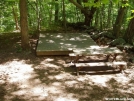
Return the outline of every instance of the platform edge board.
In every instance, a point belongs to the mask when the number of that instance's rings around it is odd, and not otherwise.
[[[72,53],[72,51],[36,51],[36,55],[39,56],[43,55],[41,56],[45,55],[43,56],[56,55],[70,55],[68,54]]]

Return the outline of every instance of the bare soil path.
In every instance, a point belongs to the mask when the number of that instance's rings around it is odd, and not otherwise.
[[[128,62],[129,66],[126,70],[127,74],[123,73],[106,73],[104,72],[100,74],[99,73],[93,74],[85,74],[78,76],[76,76],[75,71],[75,69],[70,67],[65,63],[70,59],[66,56],[53,56],[41,57],[37,57],[34,52],[37,40],[35,37],[31,37],[30,41],[31,41],[33,47],[32,48],[32,52],[24,51],[22,51],[20,45],[19,47],[20,40],[20,36],[16,34],[17,35],[14,35],[0,36],[0,101],[102,101],[109,100],[113,101],[115,100],[134,101],[134,66],[133,64]],[[132,54],[127,53],[125,57],[126,57],[126,62],[129,57],[130,56],[134,55]]]

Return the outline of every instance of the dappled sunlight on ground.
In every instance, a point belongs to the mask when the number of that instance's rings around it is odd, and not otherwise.
[[[27,60],[21,59],[13,59],[4,63],[0,64],[0,83],[1,87],[0,87],[3,97],[1,95],[0,100],[3,101],[100,101],[105,100],[105,98],[123,97],[127,97],[132,98],[134,95],[134,78],[133,80],[134,75],[132,70],[127,69],[126,71],[129,71],[129,74],[125,74],[121,73],[113,74],[92,75],[88,74],[77,76],[71,72],[75,72],[75,68],[71,67],[64,67],[68,65],[66,65],[66,60],[70,57],[65,57],[62,56],[58,57],[34,57],[34,59],[25,59]]]
[[[20,41],[20,36],[15,37],[17,38],[11,37],[12,41],[10,38],[4,38],[1,41],[0,46],[1,44],[0,51],[0,101],[105,101],[107,97],[108,98],[133,98],[134,100],[134,67],[133,65],[129,66],[125,71],[128,73],[112,73],[114,72],[109,73],[103,72],[99,74],[98,72],[92,73],[88,73],[89,71],[82,73],[81,72],[79,76],[76,76],[76,71],[75,67],[69,67],[68,62],[69,64],[70,58],[67,56],[44,56],[39,57],[35,56],[35,52],[37,39],[30,39],[33,43],[33,48],[32,52],[26,51],[22,51],[20,45],[19,47]],[[77,40],[82,41],[85,41],[85,39],[83,40],[79,37],[76,37]],[[70,48],[70,43],[69,43],[65,45]],[[60,38],[62,36],[56,36],[56,38]],[[96,46],[92,46],[91,48],[97,48]],[[64,39],[63,42],[59,42],[63,45]],[[74,39],[69,39],[73,41],[74,43]],[[97,57],[97,59],[100,58],[101,57]],[[49,41],[52,42],[53,44],[53,41]],[[85,37],[87,36],[82,36]]]

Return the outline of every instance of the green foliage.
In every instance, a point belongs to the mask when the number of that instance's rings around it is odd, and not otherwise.
[[[134,18],[134,10],[131,10],[131,16],[126,19],[129,21]]]
[[[109,0],[102,0],[103,5],[104,4],[108,4],[109,2]]]
[[[19,13],[18,4],[18,0],[8,0],[6,1],[2,1],[1,4],[0,9],[1,7],[0,14],[0,32],[6,32],[13,31],[15,28],[15,23],[13,14],[13,10],[12,7],[16,8],[15,9],[15,11],[18,15],[19,14],[18,11]]]
[[[129,7],[131,5],[128,3],[124,3],[126,4],[122,4],[122,7]]]
[[[132,13],[134,13],[134,10],[131,10]]]
[[[94,0],[90,0],[89,2],[85,3],[84,2],[84,6],[89,7],[100,7],[104,4],[105,5],[109,4],[109,0],[99,0],[98,2],[94,3]],[[120,0],[112,0],[113,5],[114,4],[117,4],[122,1]],[[124,5],[124,6],[128,6],[126,5],[128,4]]]
[[[63,11],[62,6],[63,8],[62,1],[60,0],[57,1],[53,0],[28,0],[28,13],[29,29],[32,30],[36,30],[38,25],[38,17],[40,20],[40,28],[43,29],[47,28],[52,29],[56,28],[55,26],[54,28],[55,20],[55,10],[57,9],[56,5],[58,5],[58,20],[64,21],[63,20]],[[88,0],[87,4],[82,2],[82,6],[85,7],[89,8],[89,12],[91,7],[96,7],[99,9],[99,13],[98,19],[99,19],[98,23],[100,23],[101,20],[103,20],[102,24],[106,26],[107,26],[108,12],[109,8],[108,8],[110,3],[112,3],[112,7],[110,8],[112,12],[110,16],[112,18],[110,22],[114,22],[117,16],[118,12],[118,6],[122,5],[122,7],[126,7],[130,8],[131,6],[131,9],[128,9],[128,13],[126,13],[126,18],[129,17],[128,19],[127,22],[134,17],[130,17],[129,18],[130,14],[129,11],[132,9],[133,5],[129,2],[125,4],[121,4],[122,0],[98,0],[98,2],[94,3],[94,0]],[[15,13],[16,12],[18,16],[18,21],[19,19],[19,0],[2,0],[0,3],[0,32],[6,32],[15,30],[15,22],[12,11],[12,5],[15,9]],[[81,11],[80,9],[76,8],[73,4],[68,1],[70,0],[65,0],[66,18],[67,22],[72,22],[70,23],[77,22],[83,22],[84,20],[84,16]],[[95,21],[95,16],[94,14],[93,24],[91,25],[94,25]],[[100,27],[100,24],[97,24],[99,25],[95,27]],[[56,25],[58,26],[59,24],[57,23]],[[109,26],[112,27],[112,26],[113,25]],[[73,0],[76,1],[78,0]],[[127,25],[126,22],[125,24]],[[133,10],[132,12],[134,12]]]
[[[95,3],[94,4],[94,0],[92,0],[86,3],[84,3],[84,6],[87,7],[100,7],[101,6],[101,2],[99,1]]]
[[[122,1],[120,0],[111,0],[114,4],[117,4]]]
[[[128,17],[127,20],[129,21],[134,18],[134,16],[130,16],[132,17]]]

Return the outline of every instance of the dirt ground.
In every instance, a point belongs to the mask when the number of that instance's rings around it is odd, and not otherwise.
[[[31,51],[22,51],[22,50],[19,44],[20,44],[20,35],[17,34],[13,35],[15,34],[11,35],[6,35],[4,36],[0,35],[0,101],[104,101],[108,100],[113,101],[117,100],[120,101],[134,101],[134,64],[128,61],[129,57],[130,56],[134,55],[134,54],[130,53],[125,53],[125,57],[128,64],[127,69],[124,71],[127,73],[114,72],[112,71],[107,73],[106,71],[99,73],[98,72],[92,73],[81,73],[81,75],[80,76],[76,76],[75,68],[71,67],[68,66],[67,62],[70,58],[67,56],[43,56],[39,57],[35,55],[35,51],[36,47],[37,39],[36,37],[30,37],[30,42],[32,47]]]

